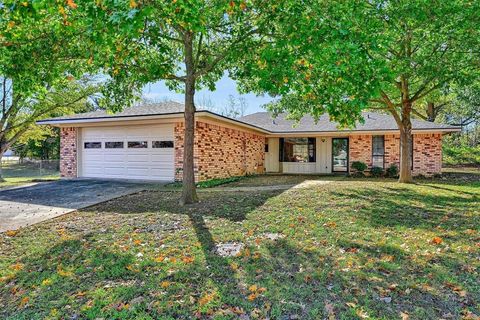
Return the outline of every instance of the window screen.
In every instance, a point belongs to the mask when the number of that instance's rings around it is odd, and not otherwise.
[[[373,136],[372,139],[372,165],[373,167],[377,167],[384,168],[384,137],[383,135],[381,136]]]

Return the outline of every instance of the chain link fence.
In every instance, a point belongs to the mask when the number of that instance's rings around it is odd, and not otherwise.
[[[1,165],[2,173],[3,178],[10,179],[8,178],[17,179],[54,179],[59,177],[59,160],[50,160],[24,159],[14,156],[8,156],[2,158],[0,165]]]

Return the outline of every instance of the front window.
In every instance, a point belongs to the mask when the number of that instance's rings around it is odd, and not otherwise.
[[[380,136],[373,136],[372,139],[372,167],[377,167],[384,168],[384,136],[382,135]]]
[[[101,142],[85,142],[84,144],[84,148],[87,149],[100,149],[101,147]]]
[[[105,142],[105,148],[108,149],[120,149],[124,148],[124,142],[118,141],[116,142]]]
[[[315,142],[315,138],[280,138],[280,149],[279,162],[300,162],[305,163],[312,162],[316,162]]]
[[[148,146],[147,141],[129,141],[127,144],[128,148],[147,148]]]
[[[174,142],[169,140],[167,141],[152,141],[152,148],[173,148],[174,146]]]

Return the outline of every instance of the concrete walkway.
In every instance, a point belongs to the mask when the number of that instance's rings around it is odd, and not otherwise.
[[[129,194],[141,191],[148,188],[148,184],[117,181],[95,180],[61,180],[52,182],[42,183],[5,190],[0,191],[0,233],[9,230],[13,230],[53,218],[73,211]]]
[[[258,191],[269,191],[286,190],[293,189],[291,190],[307,188],[316,186],[325,185],[330,183],[333,181],[313,180],[306,180],[301,183],[297,184],[280,185],[262,186],[255,186],[233,187],[218,187],[203,189],[198,189],[198,191],[205,192],[222,192],[227,191],[225,192]]]

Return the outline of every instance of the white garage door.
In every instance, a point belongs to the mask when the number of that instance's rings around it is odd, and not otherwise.
[[[101,178],[136,179],[147,180],[174,180],[174,151],[173,124],[163,125],[124,126],[114,127],[94,127],[82,128],[81,153],[81,164],[80,173],[82,177]]]

